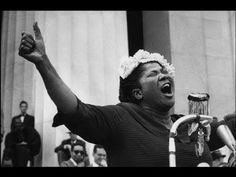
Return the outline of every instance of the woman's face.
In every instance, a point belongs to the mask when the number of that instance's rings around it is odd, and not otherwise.
[[[156,62],[151,62],[153,63],[147,63],[143,64],[142,68],[143,70],[141,77],[139,80],[142,89],[143,95],[144,96],[142,102],[143,103],[159,110],[160,111],[169,111],[169,109],[173,106],[175,102],[174,93],[174,79],[168,76],[166,71],[164,71],[160,65]]]

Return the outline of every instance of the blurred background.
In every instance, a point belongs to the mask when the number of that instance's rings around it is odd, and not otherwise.
[[[132,55],[139,49],[144,49],[150,52],[157,52],[163,55],[171,63],[175,66],[176,103],[172,112],[178,114],[188,114],[188,103],[187,96],[193,92],[202,92],[210,94],[210,115],[215,116],[221,121],[225,115],[235,111],[235,11],[1,11],[1,130],[6,135],[10,130],[10,125],[12,117],[19,114],[19,104],[22,99],[29,103],[28,113],[35,116],[35,127],[41,136],[42,145],[40,154],[35,157],[35,166],[58,166],[57,158],[54,148],[60,144],[63,139],[69,138],[66,126],[61,126],[56,128],[52,127],[53,118],[57,111],[56,107],[50,99],[45,88],[42,80],[34,65],[21,58],[18,54],[18,49],[21,37],[21,32],[25,31],[33,34],[32,24],[37,20],[45,41],[46,51],[52,63],[64,81],[83,102],[98,105],[118,104],[119,75],[117,70],[121,56]],[[92,159],[93,144],[87,142],[86,147],[89,153],[89,158]],[[1,143],[1,155],[4,148],[4,135]]]

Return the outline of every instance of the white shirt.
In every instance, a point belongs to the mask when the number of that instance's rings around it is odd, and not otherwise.
[[[102,167],[100,166],[94,161],[92,161],[92,167]],[[107,167],[106,161],[103,161],[104,165],[103,163],[104,167]]]
[[[92,167],[99,167],[99,166],[96,162],[92,161]]]
[[[24,117],[23,114],[20,118],[22,123],[24,122],[25,115]]]

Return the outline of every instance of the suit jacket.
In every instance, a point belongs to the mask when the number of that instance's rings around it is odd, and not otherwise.
[[[32,116],[28,114],[26,114],[23,122],[23,125],[27,127],[31,127],[34,128],[34,116]],[[22,114],[18,115],[12,118],[11,126],[11,130],[14,130],[14,123],[16,119],[20,119],[21,115]]]
[[[64,161],[61,163],[61,167],[77,167],[77,165],[75,165],[70,159],[66,161]]]
[[[22,129],[18,129],[10,132],[6,135],[5,142],[5,147],[3,155],[3,159],[11,159],[13,163],[13,166],[19,166],[23,165],[20,163],[26,164],[28,159],[32,159],[35,155],[39,154],[41,147],[41,139],[39,133],[34,128],[30,127],[23,127]],[[17,145],[23,141],[27,143],[27,145]],[[26,162],[23,162],[25,158]]]
[[[60,166],[63,167],[86,167],[86,165],[84,161],[83,161],[78,164],[77,165],[72,162],[70,158],[69,160],[65,161],[62,162]]]

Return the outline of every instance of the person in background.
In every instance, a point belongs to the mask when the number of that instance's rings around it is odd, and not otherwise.
[[[236,130],[236,111],[233,112],[233,113],[225,115],[224,118],[224,122],[225,120],[226,124],[230,129],[231,130]],[[234,153],[232,152],[231,151],[228,159],[228,166],[231,167],[236,167],[236,157]],[[231,131],[232,134],[235,138],[236,136],[236,131]]]
[[[23,126],[31,127],[34,128],[34,118],[35,120],[34,116],[27,114],[28,104],[26,101],[21,101],[19,105],[19,106],[21,113],[18,115],[12,118],[11,129],[14,129],[15,122],[18,118],[23,124]]]
[[[94,161],[92,162],[90,166],[93,167],[107,167],[107,157],[106,152],[103,146],[101,145],[96,144],[94,147],[93,152]]]
[[[70,159],[71,155],[71,149],[72,145],[77,143],[80,140],[77,137],[77,135],[72,133],[73,132],[68,132],[68,133],[70,136],[70,138],[65,140],[63,140],[61,144],[55,148],[55,153],[57,153],[58,159],[58,163],[60,167],[62,165],[60,164],[64,161],[66,161]]]
[[[20,119],[16,119],[13,124],[14,129],[10,129],[12,130],[6,135],[5,142],[5,147],[3,155],[3,166],[23,167],[30,166],[28,165],[33,166],[32,162],[35,155],[39,154],[41,146],[41,141],[39,133],[33,128],[31,127],[24,126]]]
[[[227,126],[229,126],[230,130],[236,130],[236,113],[234,110],[234,113],[228,114],[224,116],[224,120]],[[234,137],[236,137],[236,131],[231,131]]]
[[[14,126],[16,121],[20,120],[21,121],[23,126],[26,127],[30,127],[34,128],[34,124],[35,120],[34,116],[27,114],[28,107],[28,103],[26,101],[22,100],[19,105],[20,111],[21,113],[18,115],[13,117],[12,119],[11,126],[11,130],[14,130],[15,128]],[[34,161],[32,158],[30,163],[32,167],[34,165]]]
[[[216,150],[211,153],[213,160],[212,168],[213,167],[226,167],[227,165],[228,164],[224,162],[224,158],[227,156],[224,154],[219,150]]]
[[[85,142],[81,140],[77,140],[75,144],[72,144],[70,152],[70,159],[66,161],[62,161],[61,163],[61,167],[85,167],[89,166],[89,162],[88,157],[86,152],[85,143]]]

